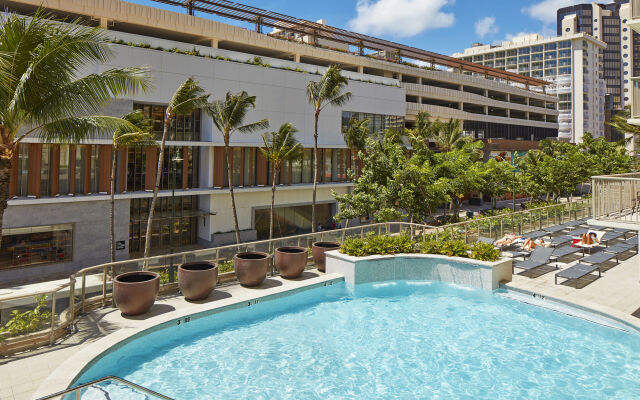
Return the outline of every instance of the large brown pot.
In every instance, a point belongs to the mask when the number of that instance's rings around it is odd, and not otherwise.
[[[153,305],[159,292],[160,278],[158,274],[154,272],[144,271],[135,271],[117,275],[113,284],[113,295],[115,303],[122,313],[126,315],[138,315],[147,312]]]
[[[327,251],[336,250],[340,248],[341,244],[337,242],[316,242],[312,244],[312,255],[314,262],[316,266],[319,271],[324,272],[325,270],[325,263],[326,259],[325,252]]]
[[[296,278],[300,276],[304,270],[307,263],[307,248],[296,246],[284,246],[275,249],[275,265],[282,277],[287,278]]]
[[[256,286],[260,284],[265,280],[269,266],[269,254],[262,252],[244,252],[242,253],[237,253],[234,257],[234,266],[237,278],[241,285],[246,286]]]
[[[187,300],[200,300],[208,297],[217,284],[218,268],[215,264],[205,261],[193,262],[183,264],[178,267],[178,284],[181,292]]]

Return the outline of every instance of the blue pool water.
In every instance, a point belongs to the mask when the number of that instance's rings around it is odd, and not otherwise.
[[[116,375],[177,399],[333,399],[444,398],[493,399],[640,398],[640,337],[551,311],[504,298],[494,293],[433,282],[400,282],[360,285],[353,292],[342,283],[314,289],[287,297],[197,319],[136,339],[101,359],[82,375],[78,382],[85,382],[107,375]],[[122,392],[118,399],[130,398]]]

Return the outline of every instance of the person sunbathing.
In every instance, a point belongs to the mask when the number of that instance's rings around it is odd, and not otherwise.
[[[522,250],[527,251],[532,251],[538,246],[546,247],[550,247],[551,243],[550,242],[546,242],[542,239],[538,239],[534,240],[530,239],[526,239],[522,247]]]
[[[581,236],[581,244],[586,245],[591,245],[600,243],[595,232],[590,232]]]
[[[521,237],[514,234],[507,234],[502,238],[500,239],[495,242],[495,245],[500,246],[506,246],[511,244],[517,240],[519,240]]]

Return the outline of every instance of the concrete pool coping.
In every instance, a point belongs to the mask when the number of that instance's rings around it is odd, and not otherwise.
[[[112,351],[142,335],[171,326],[225,311],[254,305],[262,301],[268,301],[284,297],[315,288],[331,285],[344,281],[343,276],[336,274],[324,274],[303,280],[286,280],[287,284],[273,287],[256,289],[248,288],[238,295],[200,304],[192,303],[188,307],[169,313],[165,313],[152,317],[133,326],[126,326],[94,342],[77,352],[65,361],[50,375],[43,381],[33,395],[31,399],[37,399],[69,388],[74,381],[87,369],[108,352]]]

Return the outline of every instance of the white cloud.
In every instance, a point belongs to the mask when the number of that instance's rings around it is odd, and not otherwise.
[[[356,6],[357,16],[349,22],[350,28],[357,32],[376,35],[389,34],[400,37],[408,37],[416,35],[427,30],[448,27],[454,25],[455,19],[454,14],[444,12],[440,9],[446,6],[454,4],[454,0],[359,0]]]
[[[482,38],[489,34],[494,34],[498,32],[499,28],[495,25],[496,19],[493,17],[485,17],[475,22],[475,31],[478,36]]]
[[[584,0],[544,0],[527,7],[522,8],[522,12],[530,16],[531,18],[539,20],[546,24],[555,24],[557,17],[557,10],[560,8],[588,2]]]

